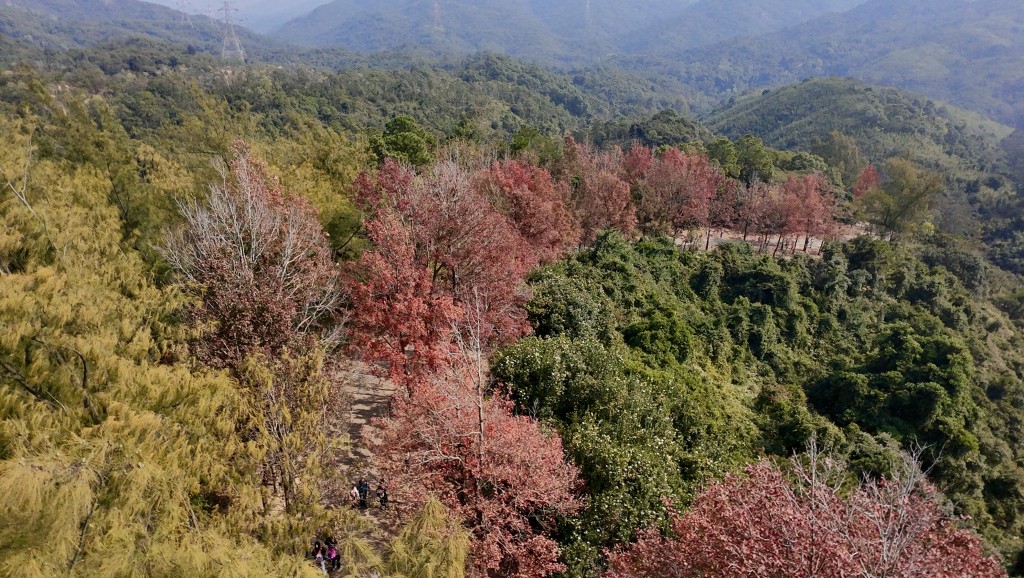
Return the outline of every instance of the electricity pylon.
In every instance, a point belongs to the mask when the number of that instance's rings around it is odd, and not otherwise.
[[[441,5],[440,0],[433,0],[433,28],[435,33],[442,32]]]
[[[189,15],[192,9],[188,1],[186,0],[179,0],[177,8],[181,14],[181,24],[188,24],[190,28],[194,29],[194,25]]]
[[[225,0],[223,7],[218,11],[223,15],[221,20],[223,37],[222,54],[222,58],[226,60],[232,59],[245,62],[246,58],[245,52],[238,37],[235,29],[233,15],[238,11],[229,0]]]

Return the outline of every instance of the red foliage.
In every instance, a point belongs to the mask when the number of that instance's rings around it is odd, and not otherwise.
[[[639,171],[632,167],[629,171],[641,180],[633,182],[640,194],[638,216],[645,229],[678,236],[682,230],[709,229],[713,199],[726,182],[725,174],[704,155],[688,155],[676,149],[669,149],[655,159],[646,170]],[[635,167],[643,167],[644,154],[638,152],[629,164]]]
[[[632,148],[624,155],[622,163],[622,170],[627,181],[632,185],[645,181],[650,173],[656,162],[652,151],[649,147],[643,146],[634,141]]]
[[[741,186],[739,182],[732,179],[726,179],[716,191],[710,203],[708,214],[708,226],[712,229],[729,229],[735,227],[739,218]]]
[[[242,142],[234,144],[234,156],[225,185],[212,187],[208,204],[190,203],[181,207],[186,225],[168,239],[164,252],[172,266],[185,280],[201,288],[201,302],[192,311],[194,322],[209,329],[194,343],[197,354],[204,363],[217,368],[234,367],[256,350],[272,355],[315,334],[332,342],[337,336],[341,289],[338,271],[332,259],[327,238],[312,207],[302,198],[285,195],[261,162],[253,158]]]
[[[565,250],[578,242],[580,233],[568,212],[565,202],[565,190],[556,186],[547,170],[518,161],[510,160],[494,164],[480,175],[479,186],[499,211],[511,221],[529,245],[539,263],[546,264],[554,261],[561,257]]]
[[[617,149],[608,152],[596,151],[589,145],[577,143],[570,137],[565,139],[565,150],[559,172],[570,191],[570,206],[582,231],[582,242],[590,244],[601,230],[614,229],[630,237],[636,229],[637,219],[629,184],[619,177],[622,163],[622,152]]]
[[[429,270],[418,260],[411,232],[394,209],[383,207],[366,224],[367,235],[376,248],[363,254],[358,264],[358,277],[350,285],[350,301],[354,313],[350,331],[350,341],[364,358],[383,363],[390,378],[398,383],[405,383],[440,367],[450,352],[452,327],[460,318],[461,312],[454,304],[450,293],[435,290]]]
[[[485,355],[495,347],[526,333],[524,279],[539,257],[553,260],[563,251],[572,230],[559,195],[547,172],[512,162],[495,165],[480,174],[475,187],[466,172],[451,163],[438,163],[422,176],[387,160],[376,177],[361,175],[356,192],[370,214],[365,226],[372,245],[352,270],[351,298],[353,314],[350,343],[365,359],[385,362],[390,377],[404,386],[394,398],[391,414],[380,422],[371,445],[378,464],[399,503],[417,506],[436,494],[473,534],[473,573],[477,576],[543,577],[560,569],[557,544],[545,534],[559,516],[574,512],[580,507],[572,491],[577,482],[577,469],[565,463],[561,442],[555,433],[543,433],[535,419],[513,416],[511,403],[500,397],[485,397]]]
[[[500,397],[485,399],[475,385],[479,375],[470,365],[457,365],[415,386],[408,395],[397,395],[391,415],[380,422],[373,448],[379,466],[400,503],[418,507],[431,495],[438,496],[472,533],[472,576],[543,577],[563,569],[558,560],[558,546],[546,533],[552,529],[557,517],[572,514],[581,507],[573,492],[578,483],[578,470],[565,462],[562,444],[556,433],[543,431],[534,419],[512,415],[512,404]]]
[[[760,235],[759,247],[762,251],[767,248],[772,236],[781,234],[785,231],[787,224],[786,215],[784,211],[782,192],[777,185],[760,182],[755,182],[746,187],[742,208],[742,214],[745,219],[745,235],[747,230]]]
[[[609,553],[607,578],[720,576],[725,577],[835,577],[862,576],[964,578],[1006,576],[997,560],[984,555],[978,536],[958,528],[941,514],[937,491],[923,479],[912,476],[906,480],[864,483],[847,495],[831,487],[826,479],[805,472],[796,488],[771,464],[764,462],[747,467],[746,476],[731,476],[701,493],[685,515],[671,514],[671,536],[665,537],[655,529],[643,532],[634,545]]]
[[[453,163],[439,163],[422,177],[388,159],[375,178],[364,174],[357,182],[357,196],[375,211],[365,224],[374,248],[364,254],[354,268],[351,283],[353,320],[351,342],[358,353],[368,360],[389,362],[389,376],[404,384],[415,380],[426,368],[435,367],[438,359],[458,337],[455,321],[463,317],[462,310],[468,302],[480,310],[479,337],[486,352],[530,332],[523,308],[528,296],[524,291],[524,278],[536,261],[528,243],[508,219],[499,213],[470,181],[468,175]]]
[[[835,198],[827,177],[817,173],[801,177],[791,176],[783,186],[781,204],[783,227],[778,233],[787,236],[792,235],[804,237],[804,251],[806,251],[811,238],[824,239],[835,234],[836,224],[835,211],[836,207]],[[792,248],[796,249],[795,241]]]
[[[873,165],[869,164],[863,170],[857,178],[856,182],[853,189],[854,198],[859,199],[872,189],[878,188],[880,181],[880,177],[876,169]]]

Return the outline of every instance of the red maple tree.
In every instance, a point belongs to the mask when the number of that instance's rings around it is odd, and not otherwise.
[[[528,244],[537,261],[542,264],[553,262],[562,256],[566,249],[578,243],[580,232],[566,208],[566,187],[558,187],[547,170],[515,160],[493,163],[488,170],[481,171],[477,178],[478,186],[499,212],[509,219]]]
[[[710,249],[710,238],[712,231],[716,230],[721,234],[726,230],[735,228],[738,224],[740,213],[740,204],[742,185],[736,180],[726,178],[717,190],[711,200],[708,210],[708,236],[705,243],[705,250]]]
[[[529,331],[523,312],[525,275],[542,254],[552,259],[564,249],[566,229],[558,214],[558,196],[546,172],[513,163],[495,165],[472,180],[467,171],[452,163],[437,163],[420,174],[387,160],[377,175],[361,175],[356,191],[370,215],[365,226],[372,246],[352,268],[351,299],[352,305],[351,344],[365,359],[382,362],[391,378],[404,386],[393,397],[390,415],[377,422],[370,448],[398,503],[418,506],[431,496],[438,496],[473,535],[473,575],[539,577],[560,570],[557,545],[547,534],[557,518],[580,508],[572,490],[578,482],[576,469],[565,462],[560,439],[530,418],[514,416],[512,403],[487,391],[486,356],[496,347]],[[543,227],[553,219],[562,229],[553,233]]]
[[[623,156],[621,167],[625,180],[634,186],[645,181],[648,177],[656,162],[654,154],[651,148],[639,144],[639,142],[634,141],[630,149]]]
[[[610,151],[598,151],[586,143],[578,143],[568,136],[565,140],[563,156],[555,171],[570,191],[569,206],[581,229],[581,242],[590,244],[601,230],[614,229],[626,236],[632,236],[638,223],[629,183],[620,178],[623,153],[617,148]]]
[[[430,270],[419,260],[411,231],[395,208],[381,207],[373,218],[365,223],[367,237],[375,245],[372,250],[364,252],[351,272],[352,276],[349,286],[350,302],[353,313],[348,340],[364,359],[382,364],[385,374],[396,383],[410,383],[437,369],[450,352],[452,326],[462,315],[449,292],[435,291]]]
[[[466,170],[448,161],[435,164],[421,176],[389,159],[375,176],[364,174],[357,180],[356,193],[370,215],[365,225],[372,246],[351,269],[351,340],[356,353],[370,361],[385,362],[389,377],[405,385],[429,371],[458,338],[457,322],[468,302],[481,310],[480,337],[483,348],[488,352],[529,332],[523,307],[528,297],[523,286],[526,273],[538,262],[528,243],[509,219],[500,213],[472,182]]]
[[[907,468],[905,476],[895,480],[867,481],[847,493],[842,489],[840,470],[813,454],[809,467],[795,459],[797,483],[793,485],[779,469],[766,461],[748,467],[744,476],[730,476],[700,493],[687,514],[671,513],[669,536],[654,529],[641,532],[636,543],[608,554],[607,578],[720,576],[725,577],[808,577],[835,578],[851,576],[906,578],[928,576],[942,578],[984,578],[1006,576],[997,559],[984,555],[979,536],[958,527],[942,512],[937,491],[916,467]]]
[[[853,194],[855,199],[861,198],[869,191],[878,187],[880,182],[880,177],[876,168],[869,163],[858,176],[853,188]]]
[[[536,420],[512,414],[513,404],[501,396],[484,396],[480,367],[465,357],[456,356],[452,364],[394,399],[392,413],[378,424],[378,433],[372,445],[376,461],[399,503],[418,507],[431,495],[439,497],[472,534],[471,576],[490,576],[540,578],[564,569],[558,561],[558,544],[548,536],[558,517],[570,515],[581,507],[573,492],[578,483],[577,468],[565,462],[561,441],[555,432],[544,431]]]
[[[836,233],[836,202],[828,178],[818,172],[801,176],[792,176],[782,185],[781,200],[782,219],[785,224],[780,234],[797,237],[792,241],[792,248],[795,253],[801,235],[803,239],[803,252],[807,251],[812,238],[823,240]]]
[[[640,183],[640,198],[638,212],[641,222],[646,222],[646,229],[671,234],[677,238],[681,231],[706,230],[710,236],[710,220],[712,203],[718,191],[726,183],[725,174],[704,155],[689,155],[677,149],[668,149],[655,159]]]

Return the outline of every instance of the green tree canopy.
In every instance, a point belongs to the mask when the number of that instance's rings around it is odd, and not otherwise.
[[[436,145],[436,139],[428,132],[417,124],[413,118],[403,115],[392,118],[386,125],[382,134],[374,135],[370,141],[370,149],[380,162],[387,158],[392,158],[406,164],[417,166],[423,166],[433,162],[432,148]]]
[[[885,166],[885,177],[881,187],[868,192],[861,200],[863,211],[867,220],[890,238],[895,238],[912,230],[926,219],[933,198],[943,190],[944,184],[940,174],[918,168],[909,160],[898,158],[888,160]]]

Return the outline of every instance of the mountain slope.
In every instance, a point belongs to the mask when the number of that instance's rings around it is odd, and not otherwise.
[[[180,12],[151,3],[134,0],[4,0],[3,6],[19,8],[38,14],[51,15],[75,21],[152,20],[174,21],[180,19]]]
[[[650,0],[640,5],[605,0],[575,1],[526,0],[465,2],[441,1],[436,19],[430,2],[411,0],[336,0],[286,24],[275,33],[279,38],[314,45],[335,45],[356,50],[381,50],[402,46],[425,47],[444,52],[489,50],[541,60],[580,63],[593,62],[615,52],[661,53],[667,50],[703,45],[734,37],[760,34],[796,24],[829,12],[848,9],[866,0]]]
[[[739,94],[755,88],[793,83],[808,77],[835,75],[856,77],[872,83],[897,86],[978,111],[1010,125],[1019,122],[1024,114],[1024,16],[1019,0],[950,0],[940,3],[929,0],[873,0],[845,13],[824,17],[786,31],[756,38],[736,40],[655,59],[635,59],[626,66],[643,68],[651,75],[667,74],[713,98],[724,93]]]
[[[643,34],[663,21],[677,19],[700,0],[647,0],[641,5],[610,0],[593,0],[589,2],[538,0],[529,0],[531,9],[551,33],[564,41],[577,61],[585,61],[601,56],[607,52],[621,50],[621,39]]]
[[[325,4],[327,0],[289,0],[285,3],[278,0],[237,0],[232,4],[238,11],[238,16],[246,26],[256,31],[266,33],[278,28],[287,21],[305,14],[319,6]],[[214,14],[223,6],[223,0],[186,0],[186,11],[190,13],[207,15]],[[146,0],[157,4],[174,8],[180,8],[182,0]]]
[[[878,163],[891,156],[908,155],[923,163],[945,170],[961,170],[969,167],[976,170],[1002,169],[1005,165],[1005,153],[999,144],[1013,132],[1011,128],[983,118],[979,115],[898,89],[873,86],[850,78],[819,78],[734,100],[702,119],[711,130],[735,138],[750,133],[761,137],[769,146],[793,150],[810,150],[835,131],[852,136],[869,160]]]
[[[219,23],[205,16],[190,16],[163,6],[137,0],[1,0],[0,5],[0,36],[6,36],[28,47],[60,50],[87,47],[109,42],[117,42],[127,38],[140,38],[176,45],[189,50],[220,54],[223,44],[223,33]],[[236,30],[243,47],[250,57],[260,57],[282,51],[284,47],[277,41],[254,33],[239,26]]]
[[[206,18],[193,18],[191,22],[183,19],[181,13],[168,8],[136,0],[5,0],[0,6],[0,33],[29,45],[61,49],[81,47],[126,36],[143,36],[180,45],[188,44],[211,50],[220,46],[221,36],[215,24]]]
[[[527,0],[464,2],[442,2],[436,19],[431,3],[417,0],[336,0],[282,26],[275,34],[278,38],[306,45],[339,46],[358,51],[388,50],[403,47],[425,47],[439,52],[464,53],[483,50],[545,58],[564,54],[560,40],[545,29],[543,22],[530,10]]]
[[[642,33],[621,39],[618,46],[621,50],[632,53],[648,54],[707,45],[735,38],[762,35],[803,23],[833,12],[843,12],[864,3],[864,0],[701,0],[687,8],[677,16],[663,19]]]

